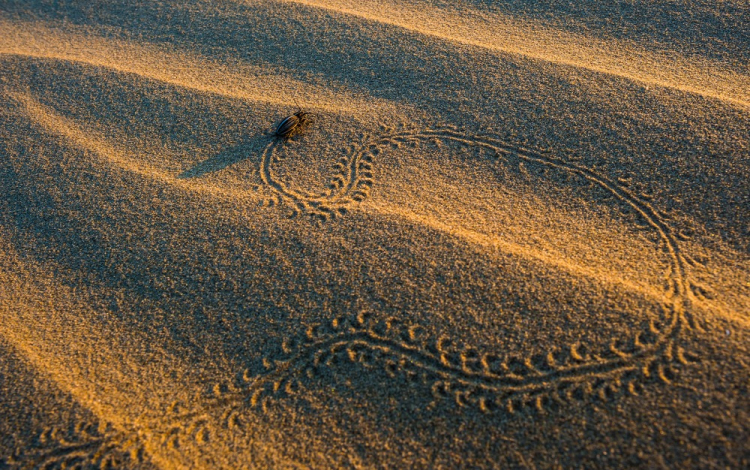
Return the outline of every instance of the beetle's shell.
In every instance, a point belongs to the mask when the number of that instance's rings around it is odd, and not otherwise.
[[[275,132],[276,135],[280,137],[286,137],[290,134],[297,128],[300,123],[300,118],[297,113],[286,118],[279,124]]]

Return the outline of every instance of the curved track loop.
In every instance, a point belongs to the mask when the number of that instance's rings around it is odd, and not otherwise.
[[[340,159],[342,172],[333,179],[330,192],[323,196],[314,196],[285,185],[275,179],[273,170],[275,142],[265,149],[262,161],[263,181],[284,200],[312,215],[321,215],[319,208],[324,207],[327,213],[362,200],[372,186],[372,162],[384,148],[418,141],[448,141],[489,150],[498,158],[512,156],[520,160],[577,175],[600,187],[635,211],[656,235],[669,260],[663,300],[664,319],[657,326],[653,321],[642,331],[635,331],[632,337],[616,338],[608,345],[601,345],[598,350],[584,355],[578,350],[587,345],[570,345],[568,353],[551,352],[544,358],[509,358],[503,351],[494,355],[475,352],[443,351],[433,339],[410,344],[402,332],[394,334],[377,334],[371,325],[350,323],[348,329],[324,336],[315,341],[303,342],[286,360],[278,361],[269,373],[258,376],[244,392],[256,397],[264,394],[268,384],[282,382],[302,373],[311,366],[318,367],[320,356],[335,356],[338,352],[349,351],[343,355],[357,362],[366,362],[356,350],[365,350],[383,364],[395,364],[409,375],[419,375],[424,381],[442,385],[465,395],[478,394],[484,403],[513,395],[524,395],[522,402],[552,394],[558,398],[561,391],[576,387],[602,395],[624,386],[633,391],[638,378],[658,377],[668,383],[673,372],[670,365],[676,361],[687,364],[689,356],[676,344],[681,329],[691,326],[687,321],[690,308],[689,283],[686,277],[686,261],[679,244],[678,234],[652,205],[624,186],[586,167],[487,135],[466,135],[453,127],[412,131],[394,131],[366,140],[349,155]],[[489,356],[503,358],[495,371],[489,365]],[[595,382],[600,386],[599,391],[591,389]],[[451,361],[451,355],[457,356],[459,360]]]
[[[586,167],[532,149],[516,146],[491,136],[467,135],[454,128],[392,131],[366,140],[338,160],[327,193],[315,195],[286,185],[276,178],[273,169],[279,144],[272,141],[263,151],[260,174],[264,184],[295,211],[326,219],[345,212],[345,207],[364,200],[373,185],[373,161],[386,148],[411,142],[446,141],[488,149],[498,158],[509,157],[582,176],[633,209],[657,235],[670,262],[663,297],[663,318],[609,344],[594,346],[578,343],[534,357],[518,357],[503,351],[482,352],[470,347],[456,345],[446,336],[431,338],[417,325],[377,317],[377,312],[356,312],[326,324],[312,325],[298,337],[286,338],[279,353],[264,358],[260,372],[243,371],[241,384],[216,384],[212,393],[194,402],[174,405],[170,417],[151,420],[145,418],[134,428],[115,430],[107,426],[103,431],[50,440],[53,444],[35,454],[13,461],[19,468],[87,463],[98,464],[142,460],[146,448],[162,453],[179,453],[183,441],[200,444],[219,427],[224,430],[242,430],[252,409],[268,410],[275,400],[306,391],[302,382],[313,380],[325,368],[334,371],[345,363],[358,364],[368,369],[380,368],[395,378],[399,376],[432,392],[433,402],[452,397],[458,407],[473,407],[484,412],[515,413],[524,408],[542,411],[581,401],[614,399],[620,392],[637,394],[644,384],[655,379],[670,384],[678,364],[687,365],[696,358],[678,345],[680,332],[690,326],[690,285],[686,273],[686,256],[679,245],[679,232],[673,229],[652,205],[618,183]]]

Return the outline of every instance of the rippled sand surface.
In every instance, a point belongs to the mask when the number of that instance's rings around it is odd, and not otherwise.
[[[750,8],[745,1],[493,2],[479,0],[117,1],[69,1],[5,1],[0,9],[0,467],[21,468],[576,468],[744,468],[749,466],[750,416],[750,40],[746,24]],[[275,125],[300,109],[311,113],[301,131],[286,141],[273,136]]]

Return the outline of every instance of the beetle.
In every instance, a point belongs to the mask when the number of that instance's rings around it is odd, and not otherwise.
[[[304,111],[300,108],[297,112],[287,117],[280,122],[274,133],[275,136],[285,140],[302,131],[305,126],[307,125],[310,120],[310,113]]]

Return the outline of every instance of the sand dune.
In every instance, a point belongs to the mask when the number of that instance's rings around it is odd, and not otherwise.
[[[469,7],[459,8],[455,4],[437,8],[427,1],[391,1],[386,8],[382,4],[340,0],[287,0],[291,3],[329,10],[341,15],[351,15],[370,21],[382,23],[440,39],[493,50],[612,75],[652,86],[666,87],[728,102],[747,109],[750,104],[750,82],[745,74],[735,73],[710,60],[690,61],[673,54],[658,54],[632,44],[615,41],[600,41],[549,28],[531,21],[521,21]]]
[[[6,39],[1,45],[0,53],[35,58],[60,60],[107,68],[190,89],[200,92],[212,93],[230,98],[288,106],[290,91],[305,85],[289,77],[294,73],[282,69],[275,75],[266,68],[213,62],[196,54],[174,52],[157,47],[97,37],[80,31],[64,31],[42,24],[25,24],[21,28],[7,21],[0,24],[0,30]],[[331,92],[324,90],[310,90],[316,97],[314,101],[305,100],[305,95],[295,96],[300,106],[350,114],[366,106],[351,96],[325,97]],[[370,113],[377,111],[379,104],[370,101],[365,104]],[[283,81],[284,87],[272,85]]]
[[[749,84],[742,2],[644,2],[618,6],[585,2],[587,14],[560,4],[401,0],[374,2],[298,0],[292,1],[10,3],[0,9],[0,370],[0,464],[14,468],[382,468],[698,468],[747,466],[750,293]],[[300,105],[313,114],[302,133],[286,141],[273,137],[273,128]]]
[[[226,187],[195,184],[194,178],[181,178],[171,173],[167,162],[162,168],[142,162],[142,158],[153,158],[158,156],[159,149],[150,149],[140,158],[117,148],[104,137],[82,128],[26,95],[20,94],[10,94],[12,98],[24,106],[30,118],[51,134],[57,134],[65,138],[73,145],[105,159],[118,167],[169,184],[181,186],[191,190],[204,191],[227,200],[242,200],[250,204],[259,202],[252,192],[232,189],[234,185]],[[461,238],[465,241],[483,248],[494,248],[513,255],[532,258],[579,276],[584,276],[617,285],[619,289],[635,291],[657,300],[661,298],[661,292],[653,286],[636,284],[623,279],[623,265],[610,272],[599,270],[595,266],[605,263],[604,259],[591,259],[592,266],[579,264],[576,258],[580,258],[580,249],[575,258],[566,259],[564,253],[558,251],[551,254],[541,250],[504,240],[486,232],[486,219],[481,222],[485,233],[471,230],[467,225],[468,220],[464,219],[456,226],[441,222],[439,213],[427,217],[404,210],[402,205],[393,205],[391,200],[385,198],[385,206],[371,205],[367,209],[390,215],[398,215],[410,222],[420,224]],[[518,230],[527,231],[533,220],[524,220]],[[644,266],[639,264],[633,276],[642,278]],[[562,238],[560,228],[556,226],[551,237]],[[558,221],[564,220],[565,216],[558,213],[553,217]],[[491,207],[492,216],[497,217],[497,207]],[[640,263],[646,263],[653,256],[646,256]],[[565,239],[565,244],[569,245],[571,239]],[[611,257],[613,252],[606,252],[607,257]],[[414,194],[408,194],[407,200],[412,198]],[[474,215],[480,213],[475,206]],[[544,212],[549,213],[551,208],[547,207]],[[595,242],[589,238],[586,243]],[[627,257],[632,261],[633,255]],[[419,170],[414,174],[422,174]],[[474,230],[482,230],[481,226]]]

